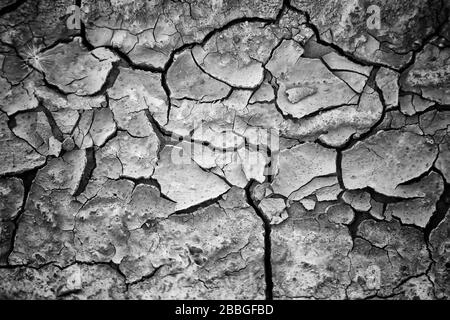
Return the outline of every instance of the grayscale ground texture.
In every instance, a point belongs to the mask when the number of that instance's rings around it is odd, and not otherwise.
[[[450,1],[446,0],[213,0],[172,1],[116,0],[84,1],[62,0],[0,0],[0,299],[442,299],[450,298]],[[369,29],[366,23],[370,4],[381,7],[380,29]],[[173,148],[188,148],[198,146],[187,163],[172,162]],[[69,6],[81,6],[81,29],[68,28]],[[279,149],[263,144],[268,131],[279,135]]]

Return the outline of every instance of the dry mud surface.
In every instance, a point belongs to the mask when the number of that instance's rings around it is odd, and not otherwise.
[[[138,1],[124,0],[75,1],[70,0],[0,0],[0,299],[448,299],[450,295],[450,3],[446,0],[290,0]],[[367,9],[374,4],[381,9],[378,28],[369,28]],[[76,28],[79,8],[80,28]]]

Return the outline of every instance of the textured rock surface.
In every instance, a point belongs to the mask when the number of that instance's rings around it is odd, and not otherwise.
[[[367,61],[381,63],[397,68],[403,66],[410,60],[413,50],[417,50],[427,38],[437,31],[441,23],[446,20],[444,3],[438,0],[429,1],[423,0],[417,2],[412,7],[409,1],[405,0],[393,2],[381,0],[375,1],[365,1],[361,0],[353,1],[324,0],[319,2],[312,0],[295,0],[291,3],[298,9],[308,12],[312,23],[317,26],[320,35],[325,41],[335,44],[345,51],[354,55],[359,59]],[[380,27],[371,29],[367,25],[373,20],[369,20],[373,15],[373,11],[368,9],[375,4],[380,11]]]
[[[366,86],[361,95],[350,104],[344,105],[314,114],[294,122],[286,122],[282,129],[282,135],[291,138],[312,141],[319,139],[321,142],[333,147],[337,147],[344,146],[352,137],[357,138],[363,134],[368,132],[381,118],[383,113],[383,106],[379,96],[372,88]]]
[[[410,132],[380,131],[375,135],[361,142],[356,143],[356,145],[350,149],[343,152],[342,163],[343,184],[350,189],[355,189],[369,187],[380,193],[392,196],[406,196],[410,193],[407,187],[402,185],[426,172],[430,169],[436,159],[438,152],[436,145],[429,138]]]
[[[197,64],[191,52],[189,51],[185,51],[175,58],[174,63],[169,70],[167,75],[168,85],[172,93],[172,96],[177,99],[187,98],[204,101],[212,101],[221,99],[227,96],[231,88],[226,84],[213,78],[213,77],[203,72]]]
[[[285,41],[281,46],[276,49],[272,58],[267,65],[268,69],[277,80],[279,87],[277,97],[278,104],[283,113],[291,115],[297,118],[301,118],[312,113],[322,110],[330,109],[339,105],[350,104],[356,95],[347,84],[332,73],[324,64],[320,59],[301,58],[302,50],[298,43]],[[285,55],[290,57],[286,64]]]
[[[274,285],[274,298],[305,298],[328,299],[345,299],[345,288],[350,282],[348,275],[350,268],[350,260],[347,255],[352,248],[352,240],[346,227],[332,222],[327,219],[327,214],[318,209],[311,213],[307,213],[295,205],[290,213],[290,217],[283,224],[273,227],[272,234],[272,254]]]
[[[217,33],[202,47],[195,47],[193,50],[193,56],[198,65],[207,73],[216,78],[225,82],[234,87],[254,88],[262,82],[264,73],[263,64],[267,63],[272,50],[278,42],[276,37],[270,28],[265,28],[263,23],[253,23],[251,24],[241,24],[228,29],[222,33]],[[241,35],[245,35],[241,39],[237,38]]]
[[[376,81],[377,85],[382,91],[385,103],[387,108],[391,108],[396,107],[399,103],[399,87],[398,80],[399,74],[391,69],[385,68],[381,68],[378,72],[376,76]]]
[[[45,157],[38,153],[30,144],[16,136],[14,134],[8,127],[8,117],[2,113],[0,115],[0,151],[1,149],[0,160],[2,164],[0,168],[0,173],[1,175],[14,173],[13,174],[21,173],[41,166],[45,163]]]
[[[436,297],[441,298],[448,299],[450,294],[448,284],[449,276],[448,265],[450,258],[450,253],[448,248],[449,242],[448,236],[449,228],[449,211],[444,218],[434,230],[430,233],[430,240],[432,248],[432,257],[434,261],[431,271],[431,278],[435,286],[435,291]]]
[[[192,214],[176,215],[160,223],[155,227],[154,234],[159,244],[157,250],[145,259],[151,259],[153,265],[160,268],[152,278],[130,286],[130,297],[149,299],[162,298],[171,299],[176,298],[209,299],[227,298],[260,299],[264,297],[263,238],[263,231],[262,223],[255,213],[245,201],[243,190],[233,189],[216,204],[204,208]]]
[[[162,124],[166,123],[167,111],[167,98],[161,84],[161,76],[154,73],[126,68],[119,68],[119,74],[113,86],[108,90],[108,95],[110,99],[110,108],[114,114],[114,118],[120,128],[126,130],[132,135],[138,137],[150,136],[152,129],[147,117],[146,110],[148,110],[155,120]]]
[[[402,88],[406,91],[411,91],[421,95],[423,98],[443,104],[450,104],[450,68],[448,61],[450,58],[450,48],[440,48],[432,44],[427,44],[417,56],[415,63],[402,76]]]
[[[283,195],[287,197],[294,191],[302,187],[315,177],[328,175],[336,173],[336,152],[313,143],[306,143],[287,150],[283,150],[280,154],[279,165],[279,172],[275,178],[272,185],[275,193]]]
[[[405,224],[414,224],[423,228],[426,226],[430,218],[436,210],[436,203],[443,191],[444,185],[442,178],[439,174],[433,172],[416,183],[408,185],[408,189],[410,189],[416,194],[415,198],[403,201],[388,204],[385,213],[386,217],[394,216],[400,219]]]
[[[61,264],[73,261],[73,239],[74,217],[81,204],[73,200],[73,196],[78,190],[86,165],[86,151],[77,150],[65,154],[62,158],[56,158],[52,160],[43,168],[39,170],[29,192],[23,215],[20,218],[16,236],[14,249],[9,257],[9,262],[13,264],[24,264],[39,265],[49,261],[57,261]]]
[[[153,174],[157,160],[157,152],[159,148],[159,141],[154,133],[147,137],[140,138],[131,136],[131,135],[125,132],[119,132],[116,137],[115,137],[108,142],[102,150],[103,155],[117,158],[121,165],[121,176],[130,177],[135,179],[144,178],[150,178]]]
[[[246,17],[256,17],[266,19],[274,19],[281,8],[282,1],[274,0],[260,0],[254,1],[248,0],[238,3],[231,1],[205,2],[198,2],[193,6],[188,3],[181,3],[177,1],[161,1],[149,2],[141,0],[135,2],[102,0],[94,3],[83,3],[83,11],[87,12],[87,39],[96,46],[112,45],[128,55],[135,64],[159,68],[163,68],[169,60],[171,52],[186,43],[195,43],[200,42],[210,33],[233,20]]]
[[[387,222],[376,222],[372,220],[365,220],[358,228],[357,235],[362,239],[356,239],[352,251],[349,256],[351,260],[351,269],[350,273],[351,283],[347,290],[349,298],[363,298],[373,296],[386,296],[391,295],[396,287],[409,277],[414,276],[418,276],[426,272],[431,262],[429,258],[427,248],[420,231],[408,226],[402,226],[397,221]]]
[[[165,148],[160,155],[160,161],[156,169],[154,177],[159,183],[161,187],[161,191],[177,203],[176,208],[179,210],[188,208],[214,198],[218,197],[227,191],[229,187],[226,183],[213,173],[206,173],[192,161],[186,164],[176,164],[172,163],[171,153],[175,151],[174,148]]]
[[[6,265],[12,242],[14,226],[14,221],[17,217],[22,207],[24,195],[24,188],[22,180],[15,178],[0,178],[0,265]]]
[[[23,201],[24,191],[23,184],[21,180],[16,178],[1,178],[0,182],[0,186],[1,194],[0,192],[1,202],[1,213],[0,217],[1,221],[9,221],[15,219],[21,207]]]
[[[105,82],[108,75],[112,68],[112,63],[118,60],[113,53],[103,48],[94,50],[90,53],[82,46],[81,39],[77,38],[69,44],[61,44],[45,52],[47,56],[46,61],[34,66],[45,74],[49,83],[55,85],[61,90],[67,93],[73,93],[79,95],[90,95],[99,91]]]
[[[165,1],[127,0],[74,1],[70,0],[5,0],[0,3],[0,299],[377,299],[412,300],[449,299],[450,131],[450,30],[448,1],[324,0]]]
[[[62,270],[55,266],[46,266],[41,269],[35,269],[23,267],[4,271],[0,275],[3,285],[0,291],[0,297],[3,299],[54,299],[58,298],[69,299],[80,299],[84,300],[93,299],[124,299],[125,284],[119,274],[112,268],[106,265],[92,265],[74,264]]]

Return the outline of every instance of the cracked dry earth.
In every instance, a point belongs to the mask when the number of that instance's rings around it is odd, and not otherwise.
[[[445,0],[319,0],[168,1],[120,0],[79,1],[65,0],[0,0],[0,298],[9,299],[448,299],[450,295],[450,38],[449,1]],[[375,30],[368,30],[366,8],[374,4],[381,8],[381,26]],[[67,29],[68,6],[81,6],[82,29]],[[190,150],[196,145],[187,162],[173,163],[174,149]],[[280,137],[277,146],[267,143],[270,133]]]

